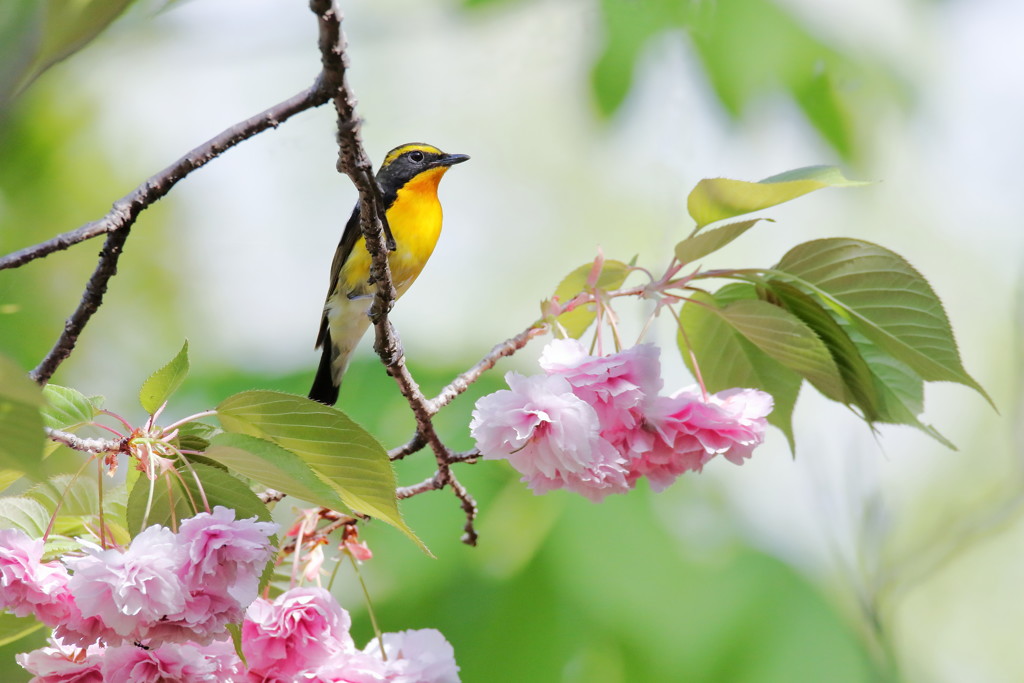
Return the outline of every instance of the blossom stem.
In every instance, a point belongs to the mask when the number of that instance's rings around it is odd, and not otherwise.
[[[189,460],[180,453],[182,452],[175,450],[175,451],[186,468],[188,469],[196,483],[198,491],[202,500],[203,505],[206,512],[210,513],[212,510],[210,505],[200,478]],[[185,487],[187,492],[188,487]],[[199,512],[197,508],[196,512]]]
[[[348,554],[353,566],[357,578],[361,587],[367,606],[367,611],[376,637],[380,647],[382,659],[387,662],[387,656],[382,637],[382,633],[377,620],[368,589],[362,576],[356,558],[350,554]]]
[[[142,520],[141,529],[149,526],[148,522],[153,503],[155,488],[155,462],[153,458],[149,458],[147,465],[147,478],[149,482],[147,497],[147,502]]]
[[[338,557],[335,563],[335,566],[331,572],[326,589],[329,591],[331,591],[336,578],[339,572],[340,567],[344,561],[344,553],[341,553]]]
[[[641,272],[647,276],[650,282],[654,282],[655,279],[651,271],[644,267],[640,266],[635,266],[635,265],[631,267],[632,272],[633,271]]]
[[[124,438],[124,434],[113,428],[107,425],[100,423],[96,422],[92,422],[91,425],[98,428],[105,430],[118,437],[119,438]]]
[[[698,362],[692,346],[680,317],[675,310],[669,307],[669,309],[677,323],[680,334],[687,348],[688,355],[689,355],[694,372],[695,377],[701,389],[703,399],[706,403],[708,399],[708,392],[700,370]]]
[[[50,518],[46,529],[41,539],[45,542],[48,538],[53,528],[58,515],[69,490],[72,485],[96,456],[92,455],[79,469],[70,479],[65,487],[63,492],[57,500],[54,511]]]
[[[128,433],[132,432],[134,428],[126,419],[119,415],[109,410],[105,409],[100,409],[99,414],[105,415],[114,419],[121,423],[124,426]]]
[[[198,514],[199,510],[194,499],[183,478],[177,470],[172,468],[169,472],[174,472],[188,499],[191,508],[194,514]],[[178,520],[176,516],[176,506],[170,503],[169,508],[171,516],[171,527],[173,531],[178,532]],[[164,479],[167,489],[168,500],[173,502],[174,498],[173,496],[172,481],[168,473],[164,473]]]
[[[594,337],[589,351],[590,355],[603,355],[602,321],[603,315],[603,307],[595,296],[593,300],[596,306],[595,329]]]
[[[660,302],[655,304],[654,308],[646,320],[639,334],[638,333],[637,344],[641,343],[650,327],[660,311],[661,306]]]
[[[147,426],[152,427],[155,422],[163,412],[167,405],[167,401],[164,401],[150,417]]]
[[[308,519],[304,514],[303,519],[296,531],[295,550],[293,554],[292,564],[291,579],[290,587],[296,588],[297,578],[300,574],[299,565],[301,553],[301,549],[305,534],[306,526]]]
[[[609,327],[611,331],[616,352],[621,351],[623,346],[618,326],[618,321],[614,311],[607,303],[607,316]]]
[[[166,434],[181,427],[186,424],[209,416],[213,416],[217,414],[216,410],[210,409],[212,410],[203,411],[181,419],[163,428],[163,432]]]
[[[100,547],[107,550],[106,541],[106,529],[103,508],[103,494],[104,490],[103,481],[103,460],[97,457],[97,474],[98,496],[99,532]]]

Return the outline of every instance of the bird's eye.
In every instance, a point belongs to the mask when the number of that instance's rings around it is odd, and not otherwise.
[[[408,158],[412,161],[418,163],[424,161],[424,154],[419,151],[415,151],[410,153]]]

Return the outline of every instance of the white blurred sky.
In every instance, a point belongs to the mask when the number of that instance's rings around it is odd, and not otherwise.
[[[562,275],[603,249],[606,255],[658,267],[690,226],[685,210],[686,192],[701,178],[719,175],[754,180],[794,167],[837,161],[784,100],[765,100],[738,126],[724,118],[684,42],[668,37],[646,53],[634,92],[614,121],[598,123],[588,96],[588,68],[601,38],[592,1],[548,0],[466,15],[447,2],[344,2],[352,70],[368,151],[377,162],[393,145],[417,139],[474,157],[444,178],[445,233],[431,263],[393,316],[411,354],[420,360],[472,358],[529,324]],[[767,213],[779,222],[761,226],[722,255],[716,264],[769,265],[799,240],[844,234],[880,242],[905,256],[926,275],[947,305],[968,369],[992,392],[1002,418],[965,388],[946,385],[930,389],[927,418],[962,448],[955,454],[908,429],[885,429],[877,441],[854,418],[806,391],[797,408],[798,459],[792,461],[779,433],[741,470],[721,462],[709,468],[709,482],[726,487],[740,523],[758,543],[816,572],[835,572],[837,557],[861,564],[871,543],[862,540],[866,501],[881,501],[887,530],[879,544],[883,558],[915,556],[960,520],[1020,489],[1013,397],[1022,359],[1014,328],[1022,260],[1024,76],[1024,1],[1004,0],[948,2],[788,0],[812,27],[855,49],[869,47],[894,63],[916,91],[908,115],[880,114],[869,163],[849,174],[881,182],[864,188],[821,192]],[[238,147],[180,184],[168,201],[189,258],[181,273],[195,309],[189,336],[194,361],[286,370],[315,366],[314,340],[333,250],[356,194],[335,172],[331,109],[324,106]],[[104,107],[96,130],[117,165],[143,178],[216,132],[306,87],[318,71],[314,21],[304,4],[265,0],[191,0],[151,18],[122,22],[105,39],[50,75],[98,96],[116,91],[116,106]],[[947,680],[1024,680],[1024,652],[1000,634],[1022,632],[1024,616],[990,596],[1018,595],[1024,533],[1014,515],[999,535],[970,549],[894,603],[893,622],[912,679]],[[687,382],[679,360],[666,360],[669,386]],[[145,362],[149,368],[171,356],[180,342],[169,342]],[[682,508],[666,493],[666,515]],[[664,328],[660,339],[671,348],[671,330]]]

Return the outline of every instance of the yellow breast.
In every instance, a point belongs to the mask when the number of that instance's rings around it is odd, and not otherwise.
[[[442,210],[437,195],[438,183],[448,167],[439,167],[421,173],[398,190],[396,199],[386,211],[386,216],[397,246],[396,250],[389,254],[389,262],[395,287],[399,296],[404,293],[420,273],[431,255],[441,232]],[[350,293],[366,289],[366,280],[371,260],[364,241],[361,237],[342,268],[339,281],[344,283]]]

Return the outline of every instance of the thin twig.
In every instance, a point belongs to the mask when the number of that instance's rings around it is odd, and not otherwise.
[[[479,450],[475,449],[462,452],[452,453],[449,459],[449,463],[469,463],[471,464],[476,462],[483,457]]]
[[[325,541],[330,534],[344,526],[356,523],[357,518],[341,514],[326,508],[320,508],[321,517],[324,517],[323,512],[333,513],[333,520],[327,524],[314,530],[313,532],[301,538],[301,543],[314,545],[317,543]],[[284,554],[288,554],[295,551],[299,545],[299,539],[285,544],[282,548]]]
[[[399,460],[422,449],[426,445],[426,441],[418,431],[417,431],[407,443],[399,447],[392,449],[388,452],[389,459],[393,461]]]
[[[525,346],[533,338],[549,331],[546,325],[538,323],[524,330],[515,336],[494,346],[483,358],[472,367],[455,378],[433,398],[426,401],[427,416],[433,416],[450,403],[489,370],[503,357],[509,356]],[[418,451],[427,445],[427,441],[418,429],[413,437],[405,444],[389,451],[390,460],[398,460]],[[474,460],[478,455],[470,457],[449,453],[448,463]]]
[[[13,253],[0,259],[0,269],[15,267],[101,234],[108,234],[96,267],[86,286],[79,305],[66,322],[60,337],[50,351],[29,375],[38,384],[46,384],[58,367],[71,353],[81,332],[101,304],[109,281],[116,272],[118,260],[133,224],[140,213],[167,194],[177,182],[240,142],[279,124],[296,114],[326,102],[328,98],[319,77],[314,85],[293,97],[227,129],[191,151],[166,168],[149,178],[128,195],[117,201],[107,215],[76,230],[58,236],[46,242]]]
[[[547,333],[548,329],[545,324],[535,324],[509,339],[496,345],[475,365],[455,378],[434,398],[429,401],[428,406],[431,415],[435,414],[466,390],[486,372],[492,368],[503,357],[509,356],[525,346],[533,338]]]
[[[396,497],[401,500],[415,496],[428,491],[438,490],[444,487],[444,481],[441,479],[439,471],[435,471],[435,473],[430,477],[417,484],[396,488]]]
[[[447,484],[452,487],[454,493],[460,501],[467,520],[464,526],[464,534],[460,541],[471,546],[476,546],[478,537],[474,524],[478,511],[477,505],[475,500],[462,484],[455,478],[454,473],[449,470]]]

